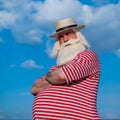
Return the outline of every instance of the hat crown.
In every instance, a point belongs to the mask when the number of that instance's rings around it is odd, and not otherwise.
[[[69,26],[73,25],[77,25],[75,19],[71,18],[66,18],[68,19],[60,20],[55,24],[55,26],[56,30]]]
[[[68,19],[59,20],[58,23],[57,21],[55,25],[56,33],[53,34],[48,37],[56,38],[57,38],[57,37],[59,33],[64,31],[67,30],[72,29],[73,30],[77,29],[78,30],[82,29],[86,26],[84,25],[77,25],[75,19],[73,18],[66,18]]]

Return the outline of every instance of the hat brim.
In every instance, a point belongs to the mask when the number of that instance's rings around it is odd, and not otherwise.
[[[79,30],[84,28],[86,26],[84,25],[79,25],[81,26],[76,26],[71,28],[67,28],[58,32],[52,34],[48,37],[55,38],[58,36],[59,32],[60,33],[67,30],[71,29],[75,30],[73,29],[79,29]]]

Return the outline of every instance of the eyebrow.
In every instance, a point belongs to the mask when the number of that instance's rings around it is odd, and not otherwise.
[[[67,31],[69,32],[61,33],[59,36],[65,35],[64,34],[75,33],[72,31]]]

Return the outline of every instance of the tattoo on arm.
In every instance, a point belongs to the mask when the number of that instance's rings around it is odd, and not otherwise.
[[[61,84],[65,84],[66,82],[65,78],[60,69],[61,68],[59,68],[55,70],[46,74],[45,78],[49,83],[57,85]]]
[[[51,72],[50,72],[46,74],[46,77],[51,78],[49,77],[53,77],[52,76]]]

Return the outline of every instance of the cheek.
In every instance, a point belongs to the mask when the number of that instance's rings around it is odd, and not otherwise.
[[[73,36],[74,39],[77,39],[77,35],[75,33]]]
[[[60,39],[59,42],[60,40],[60,44],[64,43],[64,39]]]
[[[73,35],[69,38],[73,39],[77,39],[77,35]]]

